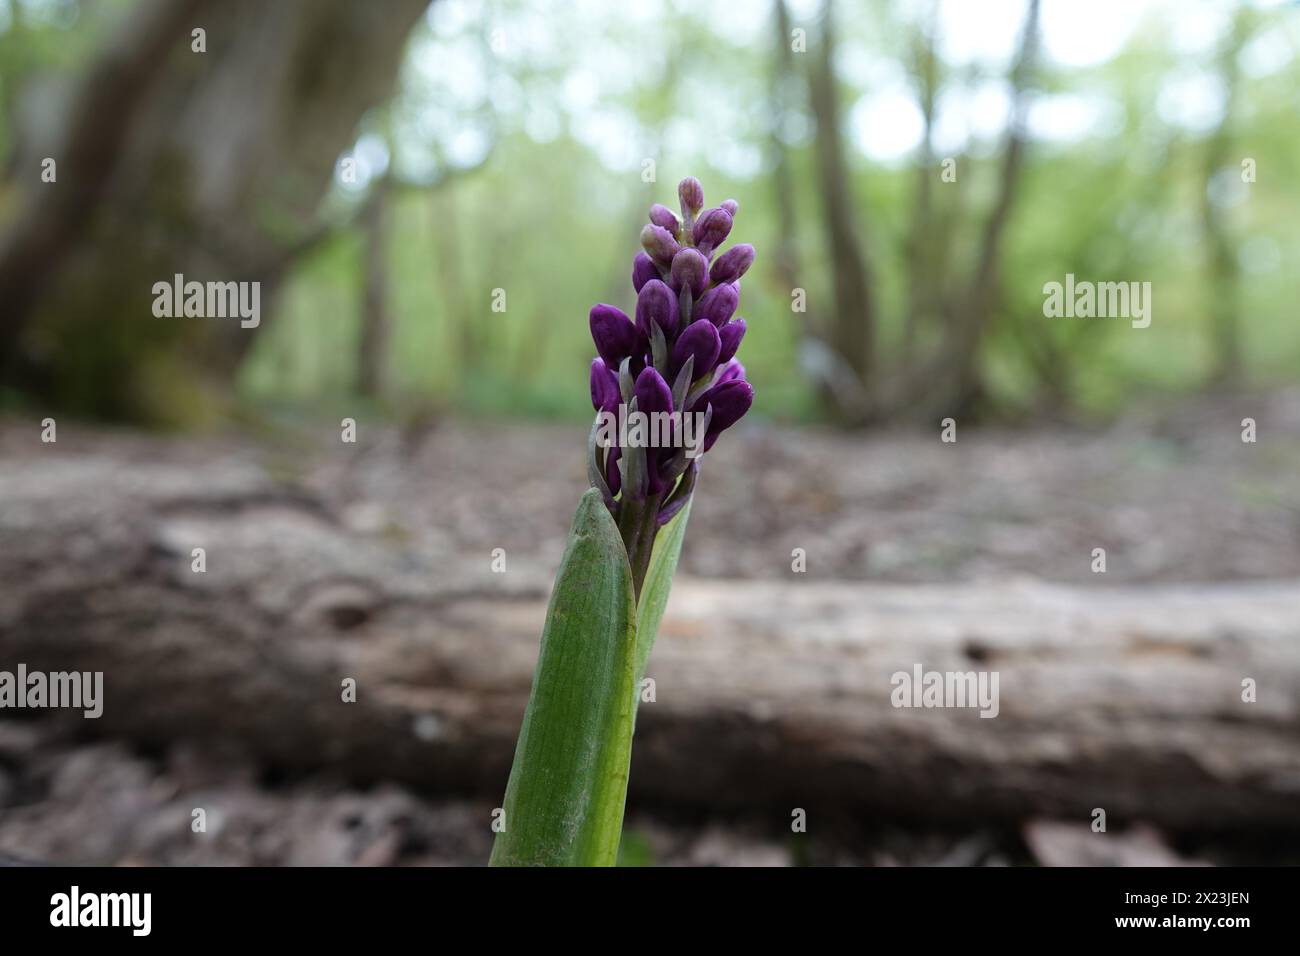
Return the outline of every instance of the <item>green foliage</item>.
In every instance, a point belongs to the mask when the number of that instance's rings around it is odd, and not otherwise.
[[[595,64],[556,48],[554,57],[505,68],[522,83],[528,110],[498,113],[505,127],[485,169],[434,192],[405,194],[396,217],[392,281],[397,330],[393,353],[400,393],[432,396],[461,411],[509,416],[586,417],[587,308],[604,300],[630,312],[635,299],[627,276],[639,225],[651,201],[671,201],[671,183],[687,172],[709,183],[709,199],[739,198],[744,232],[761,250],[755,269],[745,281],[746,355],[760,416],[798,421],[814,415],[815,399],[798,361],[800,330],[770,256],[777,234],[777,208],[766,170],[755,166],[742,176],[726,157],[659,133],[675,112],[694,120],[673,128],[707,139],[707,109],[698,98],[698,69],[689,58],[662,75],[651,68],[600,103],[608,111],[624,110],[634,142],[657,160],[657,183],[644,184],[634,156],[620,169],[595,152],[555,84]],[[1040,85],[1049,94],[1084,92],[1111,103],[1120,121],[1073,142],[1031,141],[1000,264],[1000,304],[982,354],[1001,407],[1033,411],[1056,399],[1097,415],[1109,415],[1142,393],[1199,388],[1211,365],[1206,254],[1199,234],[1205,136],[1162,119],[1157,103],[1161,81],[1186,72],[1189,65],[1168,50],[1157,24],[1149,24],[1109,63],[1077,70],[1048,64]],[[1247,202],[1229,211],[1228,224],[1243,259],[1242,321],[1248,377],[1259,385],[1291,380],[1300,357],[1300,335],[1287,319],[1288,275],[1272,261],[1294,261],[1300,194],[1288,177],[1261,174]],[[274,389],[322,394],[347,387],[360,296],[359,247],[344,241],[328,254],[329,276],[314,262],[301,273],[282,319],[299,330],[290,337],[319,356],[287,381],[263,368],[258,381]],[[854,185],[880,303],[886,372],[898,361],[907,302],[906,258],[917,172],[908,162],[868,163],[854,156]],[[935,184],[935,215],[950,240],[951,258],[930,280],[958,302],[972,272],[1000,170],[999,133],[958,153],[960,184]],[[1097,280],[1152,280],[1156,314],[1151,328],[1136,333],[1113,321],[1054,321],[1042,316],[1043,285],[1070,272]],[[1249,80],[1232,133],[1264,171],[1287,168],[1296,65]],[[822,243],[818,174],[807,135],[790,143],[802,278],[812,318],[827,318],[832,284]],[[763,106],[771,50],[757,41],[728,47],[728,84],[754,94],[744,137],[726,147],[762,156],[769,135]],[[883,7],[882,37],[846,18],[841,44],[908,67],[896,7]],[[668,35],[712,38],[710,21],[666,17],[653,28]],[[946,90],[999,75],[998,71],[948,69]],[[538,138],[526,114],[531,111],[556,116],[556,136]],[[854,77],[845,93],[846,110],[870,89]],[[491,312],[491,293],[498,287],[509,297],[505,313]],[[611,23],[603,44],[635,43]],[[265,346],[254,362],[278,368]]]
[[[801,76],[791,77],[785,117],[773,117],[774,34],[766,16],[726,17],[703,5],[657,8],[652,15],[590,12],[581,32],[562,31],[532,0],[514,0],[493,12],[437,3],[413,40],[397,97],[358,132],[390,143],[392,172],[408,186],[395,192],[387,242],[393,393],[469,415],[587,418],[588,308],[598,300],[633,310],[629,265],[648,204],[672,201],[673,183],[687,173],[706,181],[710,203],[732,196],[742,205],[737,229],[760,253],[744,283],[745,361],[757,389],[755,418],[812,419],[818,403],[800,362],[801,327],[774,259],[780,220],[770,169],[773,128],[780,129],[791,169],[799,277],[814,325],[830,319],[833,300],[812,121]],[[1137,10],[1128,44],[1109,60],[1080,68],[1045,58],[1033,87],[1049,112],[1056,97],[1082,96],[1100,102],[1110,118],[1071,138],[1031,137],[998,268],[998,304],[980,355],[997,406],[1013,414],[1059,404],[1103,417],[1144,395],[1201,388],[1215,362],[1210,310],[1216,292],[1201,217],[1211,145],[1221,131],[1232,160],[1215,174],[1231,182],[1239,156],[1255,160],[1258,180],[1223,208],[1223,228],[1241,269],[1237,301],[1247,383],[1267,385],[1294,381],[1300,362],[1300,332],[1292,319],[1292,268],[1300,253],[1300,191],[1293,176],[1295,91],[1300,75],[1295,19],[1283,10],[1256,10],[1251,34],[1284,49],[1283,59],[1258,68],[1256,47],[1243,48],[1241,88],[1222,131],[1169,118],[1167,88],[1188,78],[1213,80],[1221,67],[1213,48],[1188,54],[1170,34],[1171,4]],[[909,302],[908,250],[919,175],[915,156],[875,159],[863,150],[861,108],[889,89],[915,93],[914,49],[925,4],[881,3],[837,6],[841,105],[858,229],[864,238],[879,304],[882,378],[901,366]],[[367,238],[355,222],[295,264],[239,376],[240,395],[256,404],[344,402],[355,388]],[[12,159],[20,95],[84,65],[129,0],[86,5],[0,0],[0,153]],[[949,252],[925,273],[925,282],[958,304],[971,278],[999,178],[1003,130],[971,133],[957,149],[958,183],[933,182],[933,213]],[[104,369],[157,382],[125,402],[123,414],[170,392],[176,376],[162,352],[194,344],[189,334],[139,347],[128,332],[108,334],[99,364],[90,353],[67,356],[55,387],[79,409],[120,405]],[[1042,286],[1069,273],[1096,280],[1150,280],[1155,294],[1153,325],[1139,332],[1111,320],[1048,320],[1042,314]],[[940,61],[940,99],[1003,81],[1005,63]],[[364,200],[364,189],[338,187],[322,217],[343,219]],[[12,169],[0,188],[0,219],[16,207]],[[78,349],[48,312],[51,348]],[[818,24],[796,6],[792,20],[815,44]],[[945,328],[937,322],[920,336],[923,349],[939,345]],[[643,162],[655,159],[657,182],[643,182]],[[491,310],[495,288],[507,294],[506,311]],[[491,49],[498,26],[505,45]]]
[[[503,804],[505,829],[498,833],[492,855],[492,865],[614,865],[617,859],[629,768],[636,689],[634,666],[636,638],[635,609],[631,573],[618,531],[597,490],[591,489],[582,498],[551,598],[536,671]]]
[[[596,489],[583,495],[555,584],[532,689],[520,733],[504,802],[506,829],[496,837],[492,865],[613,865],[617,860],[640,682],[667,602],[690,510],[689,503],[658,535],[638,606],[633,595],[631,571],[617,528]]]

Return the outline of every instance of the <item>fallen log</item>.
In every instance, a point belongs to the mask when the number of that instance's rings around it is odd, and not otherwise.
[[[1175,830],[1294,830],[1300,793],[1300,582],[1192,586],[1066,587],[1025,580],[942,586],[866,586],[794,575],[769,582],[678,579],[650,668],[655,700],[641,705],[630,802],[699,809],[766,808],[788,820],[792,809],[870,818],[1005,822],[1044,816],[1086,821],[1102,807],[1112,828],[1140,820]],[[289,773],[328,770],[358,781],[396,780],[427,792],[502,793],[532,673],[549,584],[549,568],[492,574],[488,555],[426,555],[406,542],[348,529],[317,497],[273,481],[254,460],[239,455],[150,462],[127,447],[121,455],[45,452],[0,463],[0,667],[104,672],[103,716],[95,721],[55,714],[81,732],[163,747],[178,741],[243,748],[266,767]],[[924,672],[998,673],[998,716],[984,719],[976,708],[895,707],[895,674]],[[194,572],[193,548],[204,548],[206,571]],[[1257,701],[1242,700],[1246,679],[1257,682]],[[343,700],[347,678],[355,680],[356,702]]]

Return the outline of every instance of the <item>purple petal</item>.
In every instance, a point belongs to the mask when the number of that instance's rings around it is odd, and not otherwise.
[[[589,320],[591,334],[599,355],[612,368],[617,368],[623,359],[632,354],[636,339],[636,327],[625,313],[610,304],[597,304],[590,309]]]
[[[720,205],[720,207],[729,213],[734,218],[738,212],[738,204],[736,200],[732,199],[726,199]]]
[[[689,287],[692,297],[700,296],[708,286],[708,261],[700,251],[690,248],[686,248],[679,251],[673,260],[670,273],[669,284],[673,291],[680,292],[684,285]]]
[[[707,398],[707,405],[712,407],[712,414],[704,445],[704,451],[708,451],[716,441],[718,436],[742,417],[751,407],[753,399],[753,388],[747,381],[736,380],[711,387],[706,394]],[[701,404],[706,401],[702,397]]]
[[[653,204],[649,212],[649,219],[652,224],[664,228],[675,238],[680,234],[680,223],[676,215],[667,207],[661,204]]]
[[[693,237],[696,247],[707,256],[711,254],[728,236],[732,227],[732,216],[725,210],[718,207],[705,211],[695,223]]]
[[[646,282],[639,293],[636,310],[636,327],[648,342],[651,336],[651,321],[657,323],[667,337],[671,338],[676,335],[679,322],[678,298],[665,283],[656,278]]]
[[[684,489],[679,488],[670,496],[671,500],[660,509],[657,518],[657,525],[661,527],[667,524],[685,505],[691,498],[695,481],[697,477],[699,468],[699,459],[695,458],[691,462],[682,479],[688,486]]]
[[[746,324],[744,318],[737,318],[722,327],[719,332],[720,340],[720,349],[717,359],[718,364],[730,361],[734,356],[746,331]]]
[[[695,305],[692,315],[693,319],[707,319],[719,327],[725,325],[735,313],[739,302],[739,290],[732,284],[721,284],[707,291]]]
[[[647,224],[643,229],[641,235],[641,243],[647,254],[656,261],[666,266],[671,263],[679,248],[678,243],[667,229],[653,224]]]
[[[678,188],[678,194],[681,205],[684,210],[688,210],[693,213],[697,213],[703,207],[704,201],[703,189],[698,179],[691,177],[687,177],[680,181]]]
[[[617,375],[606,365],[603,359],[597,358],[592,361],[590,376],[590,386],[593,408],[598,411],[615,411],[620,403],[621,398]]]
[[[649,416],[661,413],[671,413],[673,407],[671,389],[661,375],[652,367],[647,367],[638,375],[634,388],[637,410]],[[647,479],[647,489],[650,494],[658,494],[665,490],[666,485],[661,475],[661,466],[664,462],[666,453],[671,453],[672,449],[664,449],[648,447],[645,452]]]
[[[673,408],[671,388],[654,367],[646,367],[637,377],[634,387],[634,394],[637,401],[637,410],[649,414],[660,412],[671,412]]]
[[[715,260],[711,270],[711,280],[718,285],[731,282],[741,277],[751,267],[754,257],[754,247],[748,243],[734,246]]]
[[[745,368],[739,360],[733,358],[725,363],[719,362],[720,367],[715,376],[712,388],[730,381],[743,380],[745,376]]]
[[[712,371],[717,362],[721,345],[719,331],[709,320],[699,320],[691,324],[678,339],[673,348],[670,365],[673,376],[677,374],[690,356],[694,356],[693,375],[696,380]]]
[[[642,252],[637,254],[633,262],[632,279],[634,290],[639,293],[647,281],[660,278],[660,272],[652,259],[646,253]]]

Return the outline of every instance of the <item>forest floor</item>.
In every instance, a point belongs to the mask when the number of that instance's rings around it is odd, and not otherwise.
[[[851,434],[750,423],[718,444],[702,474],[680,573],[705,577],[783,578],[791,573],[792,551],[804,549],[808,575],[831,580],[940,584],[1026,577],[1075,584],[1300,579],[1300,390],[1198,403],[1127,418],[1105,429],[960,430],[955,445],[917,432]],[[392,784],[360,789],[331,776],[285,779],[240,757],[179,744],[163,752],[145,752],[124,741],[72,737],[40,721],[0,721],[0,858],[116,864],[474,864],[487,859],[492,799],[414,793]],[[582,431],[570,426],[446,421],[400,431],[361,424],[356,445],[342,444],[332,423],[309,431],[278,426],[266,434],[174,439],[60,423],[57,448],[41,446],[33,425],[11,419],[0,424],[0,468],[20,468],[24,456],[101,448],[200,466],[215,455],[244,459],[322,500],[349,528],[392,538],[435,569],[453,562],[486,562],[501,547],[516,580],[548,588],[584,476]],[[926,828],[844,819],[795,842],[768,821],[633,811],[624,848],[628,862],[664,864],[932,864],[1266,862],[1292,850],[1258,846],[1227,835],[1175,840],[1139,827],[1111,842],[1102,860],[1082,829],[1027,819],[1016,829]],[[191,808],[209,806],[206,835],[190,834]],[[1254,418],[1258,441],[1242,442],[1242,418]],[[1105,548],[1106,576],[1092,573],[1095,548]]]

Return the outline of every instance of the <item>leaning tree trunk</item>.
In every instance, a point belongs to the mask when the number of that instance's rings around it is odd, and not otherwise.
[[[834,289],[834,311],[829,332],[833,348],[843,360],[861,388],[869,393],[876,341],[876,319],[870,270],[855,220],[856,202],[846,159],[840,123],[837,82],[833,64],[835,33],[831,2],[826,0],[819,50],[814,59],[809,75],[809,103],[817,124],[816,150],[825,232]]]
[[[793,806],[809,812],[993,822],[1045,815],[1087,822],[1100,806],[1116,830],[1140,819],[1172,829],[1293,830],[1300,768],[1300,586],[1296,582],[1187,586],[1069,588],[1032,582],[917,586],[805,581],[706,581],[679,579],[649,668],[656,699],[640,707],[631,799],[691,808],[764,807],[787,820]],[[360,781],[399,780],[427,792],[502,793],[532,676],[546,601],[545,569],[498,574],[457,552],[433,558],[394,536],[351,532],[314,495],[273,482],[249,457],[133,440],[106,452],[40,445],[34,433],[0,469],[0,612],[0,668],[104,671],[103,716],[94,721],[66,718],[82,734],[116,735],[156,747],[183,741],[239,749],[277,771],[336,771]],[[990,720],[969,709],[897,709],[891,702],[891,676],[919,664],[927,671],[997,671],[1000,712]],[[206,572],[192,571],[192,548],[206,548]],[[1242,700],[1245,679],[1257,684],[1257,701]],[[343,681],[355,680],[355,702],[343,702]]]
[[[1219,68],[1226,95],[1221,121],[1205,144],[1204,167],[1205,187],[1201,191],[1202,235],[1207,249],[1208,308],[1211,319],[1211,333],[1215,354],[1211,380],[1214,385],[1231,389],[1241,386],[1243,375],[1243,352],[1239,313],[1241,309],[1239,267],[1237,253],[1224,207],[1213,186],[1212,178],[1233,165],[1233,117],[1237,115],[1241,96],[1241,73],[1238,62],[1241,51],[1249,39],[1252,26],[1252,11],[1244,6],[1237,14],[1219,53]]]
[[[255,334],[236,320],[154,318],[152,285],[180,273],[189,281],[260,281],[263,313],[285,266],[319,229],[318,208],[339,157],[353,139],[363,114],[391,93],[407,36],[430,0],[391,0],[378,8],[348,0],[142,0],[92,59],[52,137],[23,144],[20,185],[25,193],[21,207],[0,235],[0,364],[8,381],[75,411],[114,417],[148,417],[161,406],[176,408],[196,377],[224,385]],[[40,182],[40,157],[56,159],[57,182]],[[202,366],[176,366],[173,351],[199,353]],[[204,52],[195,51],[192,30],[204,30]]]
[[[1019,193],[1028,135],[1027,128],[1030,99],[1029,83],[1035,67],[1039,41],[1040,0],[1030,0],[1011,77],[1013,100],[999,174],[998,190],[984,228],[974,268],[963,303],[956,310],[954,331],[941,351],[937,368],[929,377],[935,384],[922,405],[924,419],[931,422],[942,416],[961,417],[975,412],[985,396],[981,367],[982,346],[992,325],[998,304],[1003,241],[1007,224]]]
[[[391,394],[389,354],[391,331],[389,293],[388,246],[391,212],[391,184],[386,177],[378,181],[362,215],[365,246],[361,318],[357,354],[357,390],[360,396],[380,403]]]

